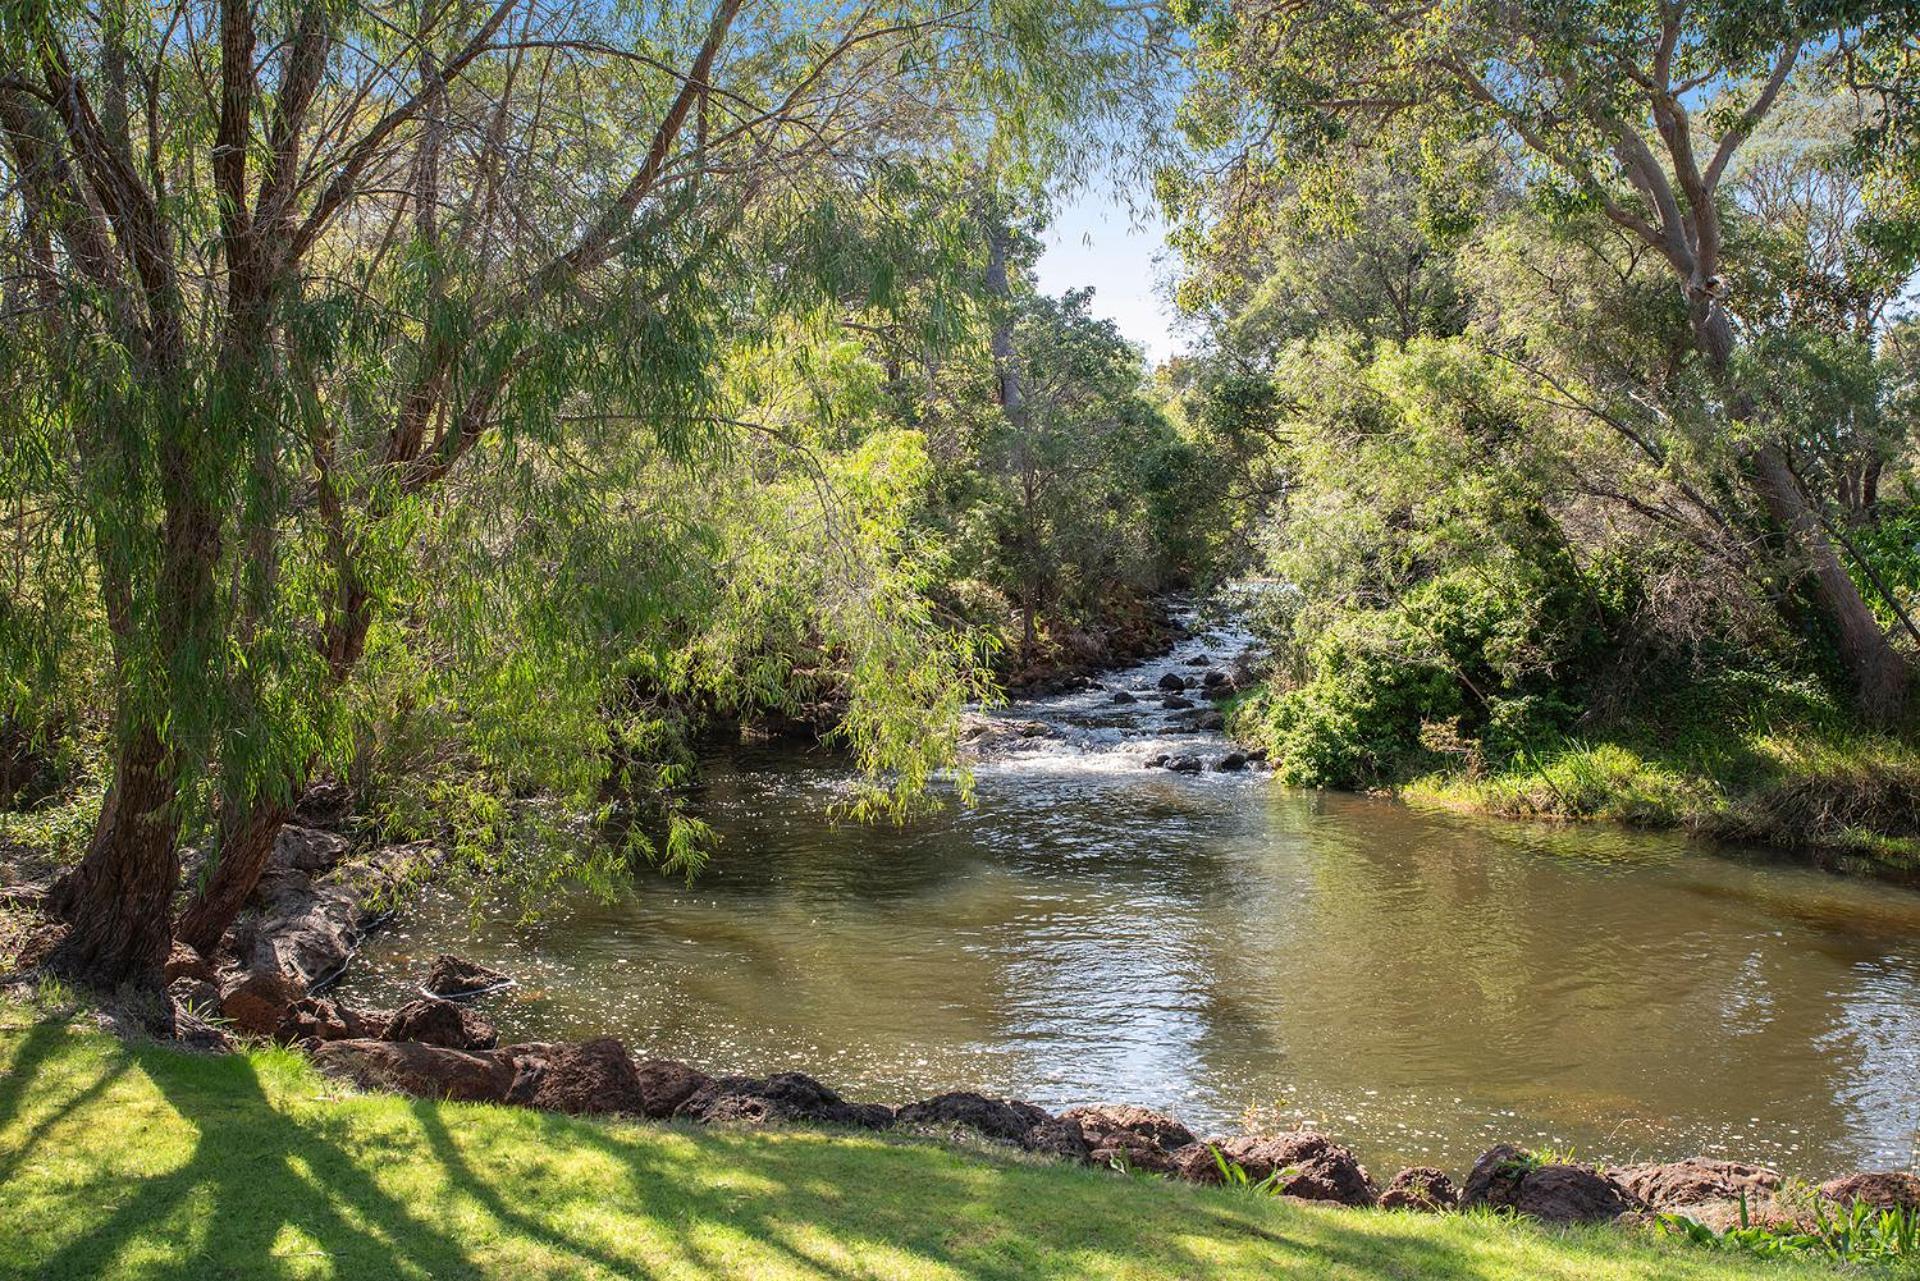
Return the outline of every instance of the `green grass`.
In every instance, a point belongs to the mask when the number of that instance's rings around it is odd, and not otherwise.
[[[573,1120],[529,1111],[355,1095],[316,1075],[299,1055],[278,1049],[207,1059],[152,1046],[129,1047],[98,1032],[0,1003],[0,1277],[19,1277],[814,1278],[1132,1277],[1391,1278],[1787,1278],[1837,1275],[1807,1264],[1757,1262],[1607,1229],[1562,1232],[1480,1216],[1441,1218],[1299,1207],[1252,1196],[881,1137],[725,1132]]]
[[[1726,732],[1707,748],[1697,739],[1655,745],[1646,741],[1568,741],[1537,751],[1503,769],[1475,777],[1454,770],[1411,778],[1398,791],[1409,802],[1507,817],[1615,821],[1639,826],[1680,828],[1706,836],[1812,850],[1845,857],[1861,866],[1905,873],[1920,870],[1920,749],[1886,736],[1801,728],[1748,733]]]

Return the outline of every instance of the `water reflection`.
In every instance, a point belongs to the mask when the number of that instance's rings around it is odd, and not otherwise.
[[[1220,752],[1153,705],[1115,721],[1107,695],[1094,691],[1041,709],[1064,729],[979,772],[977,805],[904,828],[835,825],[838,767],[818,756],[763,751],[711,763],[703,807],[725,838],[724,855],[695,885],[650,877],[611,906],[580,897],[527,929],[443,895],[372,946],[355,984],[362,999],[396,999],[431,953],[453,948],[523,979],[493,1012],[517,1039],[619,1034],[639,1052],[682,1056],[711,1070],[805,1068],[855,1094],[898,1101],[953,1087],[1014,1094],[1054,1106],[1114,1098],[1172,1108],[1200,1129],[1303,1120],[1329,1126],[1379,1166],[1425,1159],[1459,1167],[1494,1138],[1553,1143],[1610,1160],[1707,1152],[1770,1159],[1802,1174],[1908,1162],[1920,1113],[1920,893],[1836,879],[1769,860],[1706,855],[1681,840],[1605,829],[1521,827],[1419,813],[1368,798],[1292,794],[1252,775],[1177,776],[1139,766],[1161,744]]]

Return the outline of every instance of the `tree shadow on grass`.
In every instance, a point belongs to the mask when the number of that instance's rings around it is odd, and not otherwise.
[[[128,1250],[144,1243],[170,1254],[174,1262],[157,1273],[198,1278],[226,1275],[254,1277],[270,1272],[283,1230],[294,1228],[331,1259],[338,1277],[413,1275],[441,1280],[484,1275],[452,1241],[384,1192],[353,1158],[272,1106],[249,1058],[240,1055],[196,1061],[189,1073],[167,1051],[139,1050],[135,1056],[174,1111],[197,1131],[188,1161],[171,1171],[144,1179],[103,1218],[44,1260],[36,1274],[48,1278],[109,1277]],[[218,1234],[217,1258],[205,1238]]]
[[[293,1267],[297,1253],[323,1253],[337,1278],[514,1276],[527,1263],[550,1275],[650,1276],[649,1267],[729,1278],[780,1268],[824,1278],[887,1275],[914,1264],[957,1277],[1082,1277],[1125,1267],[1134,1275],[1213,1276],[1226,1246],[1239,1272],[1273,1278],[1317,1278],[1332,1274],[1496,1281],[1511,1274],[1503,1251],[1454,1248],[1417,1225],[1315,1212],[1279,1219],[1257,1202],[1186,1187],[1115,1186],[1100,1174],[993,1158],[960,1162],[938,1145],[901,1140],[798,1138],[777,1142],[751,1134],[595,1124],[527,1111],[463,1126],[463,1111],[418,1101],[404,1108],[278,1110],[247,1056],[207,1059],[154,1048],[118,1052],[32,1131],[40,1142],[61,1117],[105,1126],[103,1097],[132,1061],[195,1134],[183,1164],[124,1188],[110,1169],[72,1195],[98,1198],[101,1214],[38,1263],[31,1274],[50,1278],[109,1277],[139,1250],[145,1275],[258,1277]],[[28,1078],[57,1056],[57,1041],[29,1040],[0,1084],[0,1126],[18,1114]],[[373,1177],[391,1162],[404,1191]],[[1649,1255],[1645,1277],[1668,1276]]]
[[[66,1041],[66,1034],[59,1024],[36,1023],[0,1077],[0,1133],[4,1133],[22,1112],[28,1087],[36,1078],[40,1069]],[[128,1068],[127,1060],[119,1059],[84,1089],[49,1110],[8,1151],[0,1154],[0,1186],[4,1186],[49,1132],[69,1116],[97,1100]]]

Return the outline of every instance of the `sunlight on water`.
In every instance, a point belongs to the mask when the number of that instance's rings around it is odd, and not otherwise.
[[[1342,1137],[1379,1167],[1425,1159],[1459,1167],[1496,1139],[1556,1145],[1605,1159],[1716,1153],[1768,1160],[1805,1175],[1910,1162],[1920,1108],[1920,895],[1621,829],[1508,825],[1418,813],[1381,800],[1287,792],[1258,772],[1179,775],[1143,766],[1153,754],[1192,752],[1211,764],[1229,748],[1216,734],[1187,729],[1147,691],[1202,651],[1221,665],[1248,641],[1230,630],[1188,640],[1168,659],[1105,678],[1105,688],[997,710],[994,722],[1024,728],[977,768],[977,804],[902,828],[837,825],[830,815],[844,768],[822,753],[757,750],[710,762],[700,803],[726,844],[696,884],[650,876],[611,906],[580,896],[525,929],[443,892],[371,945],[349,986],[362,1001],[402,1000],[434,953],[449,949],[515,973],[521,984],[488,1008],[515,1040],[618,1034],[639,1054],[682,1057],[712,1071],[806,1069],[852,1094],[900,1102],[954,1087],[1015,1095],[1053,1106],[1116,1099],[1170,1108],[1199,1130],[1309,1122]],[[1114,704],[1114,689],[1140,690],[1136,704]]]

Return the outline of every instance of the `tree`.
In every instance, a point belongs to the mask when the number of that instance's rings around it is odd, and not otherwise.
[[[560,0],[175,3],[158,7],[111,3],[9,5],[0,20],[0,118],[9,191],[8,270],[29,287],[10,302],[25,337],[8,348],[6,429],[36,445],[8,457],[55,458],[45,490],[63,509],[61,550],[93,583],[111,640],[111,781],[85,858],[56,885],[51,904],[70,926],[58,964],[99,983],[151,975],[167,953],[181,833],[207,815],[218,857],[179,928],[194,945],[211,947],[253,885],[299,785],[342,734],[337,708],[400,574],[408,532],[460,468],[566,435],[583,401],[618,427],[577,441],[588,454],[642,438],[690,459],[724,419],[711,352],[744,313],[832,293],[845,282],[814,192],[819,183],[878,176],[967,132],[1018,139],[1095,104],[1084,71],[1112,55],[1102,6],[780,6],[731,0],[630,10]],[[740,252],[747,215],[771,207],[783,241],[812,251],[784,264]]]
[[[1491,137],[1510,150],[1515,171],[1534,194],[1595,211],[1660,260],[1682,298],[1695,355],[1715,394],[1720,430],[1737,452],[1743,485],[1807,586],[1834,639],[1863,716],[1886,725],[1903,718],[1909,666],[1861,593],[1797,473],[1790,407],[1770,401],[1740,358],[1742,305],[1726,260],[1729,212],[1725,185],[1740,150],[1776,108],[1798,66],[1884,52],[1912,39],[1916,15],[1906,3],[1761,3],[1756,0],[1653,0],[1625,5],[1569,0],[1505,0],[1443,6],[1404,6],[1384,0],[1249,1],[1233,5],[1192,4],[1187,11],[1216,79],[1196,96],[1195,116],[1211,143],[1252,137],[1252,150],[1299,167],[1348,143],[1360,148],[1393,146],[1412,135],[1433,165],[1463,141]],[[1267,108],[1269,118],[1243,131],[1230,113],[1243,92]]]

